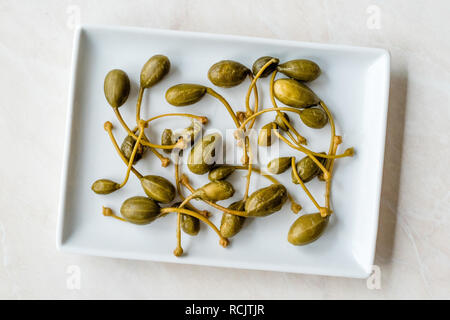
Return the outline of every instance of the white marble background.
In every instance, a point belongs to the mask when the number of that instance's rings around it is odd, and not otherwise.
[[[450,298],[450,190],[449,158],[450,82],[450,2],[446,0],[330,0],[238,1],[200,0],[66,1],[0,0],[0,298],[14,299],[19,298],[174,298],[311,299]],[[272,38],[380,47],[388,49],[392,53],[391,84],[387,139],[376,261],[381,273],[381,288],[368,288],[365,280],[326,277],[122,260],[61,254],[55,248],[55,232],[70,66],[74,22],[124,25],[266,37]],[[73,264],[81,269],[81,289],[67,287],[68,272]]]

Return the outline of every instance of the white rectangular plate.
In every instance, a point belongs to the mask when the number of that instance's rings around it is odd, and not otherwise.
[[[378,219],[388,100],[390,59],[387,51],[378,49],[172,31],[133,28],[84,26],[77,30],[75,37],[60,203],[57,236],[57,246],[65,252],[122,258],[217,266],[363,278],[370,274],[374,256]],[[300,58],[311,59],[318,63],[323,71],[321,76],[309,85],[326,102],[335,117],[338,133],[344,137],[340,152],[351,146],[356,150],[355,157],[337,160],[332,190],[333,215],[324,235],[314,243],[301,247],[293,246],[286,241],[288,228],[298,216],[290,212],[288,204],[279,212],[268,217],[248,220],[240,233],[231,239],[231,245],[225,249],[218,245],[218,236],[204,225],[196,238],[183,234],[184,257],[176,258],[172,253],[175,246],[176,215],[170,215],[144,227],[101,216],[101,205],[109,206],[119,213],[121,203],[128,197],[144,194],[137,179],[132,176],[126,187],[110,195],[101,196],[91,192],[90,185],[99,178],[108,178],[119,182],[124,178],[125,166],[114,150],[102,125],[108,120],[114,124],[114,133],[120,144],[125,135],[103,95],[103,80],[109,70],[119,68],[127,72],[132,82],[132,88],[128,102],[119,109],[130,126],[135,123],[135,106],[141,66],[154,54],[163,54],[169,57],[172,66],[169,75],[154,87],[146,91],[142,108],[143,118],[164,113],[181,112],[207,115],[210,120],[205,130],[223,130],[233,128],[233,123],[225,109],[217,100],[208,96],[195,105],[179,108],[169,105],[164,98],[165,90],[172,85],[183,82],[212,86],[207,79],[207,71],[212,64],[222,59],[232,59],[249,66],[260,56],[276,56],[282,61]],[[309,140],[308,146],[317,151],[328,151],[330,130],[329,125],[320,130],[308,129],[293,114],[291,118],[299,129]],[[161,175],[173,181],[173,165],[163,169],[150,151],[135,167],[144,173]],[[289,191],[304,208],[300,214],[316,212],[314,207],[299,186],[290,183],[290,171],[276,177],[285,183]],[[189,119],[167,119],[154,121],[148,131],[152,141],[160,141],[159,133],[166,127],[174,129],[189,126]],[[235,110],[243,110],[245,93],[249,83],[247,79],[243,84],[231,89],[214,88],[228,99]],[[223,202],[225,206],[242,197],[245,172],[235,172],[232,178],[237,190],[233,198]],[[271,107],[268,95],[268,78],[258,82],[263,108]],[[318,200],[323,204],[324,182],[312,181],[308,185]],[[253,175],[251,191],[270,184],[266,179]],[[304,156],[280,144],[273,147],[283,155],[294,155],[299,159]],[[199,187],[208,181],[206,176],[189,175],[195,187]],[[260,162],[266,164],[274,155],[263,149],[258,154]],[[267,112],[256,124],[258,128],[275,117]],[[219,226],[221,214],[214,211],[212,221]],[[204,207],[200,202],[194,201],[195,206]],[[183,167],[183,172],[190,173]]]

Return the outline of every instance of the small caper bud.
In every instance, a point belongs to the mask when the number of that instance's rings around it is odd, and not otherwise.
[[[125,200],[120,209],[122,216],[128,221],[135,224],[146,224],[150,223],[155,220],[158,216],[160,212],[160,208],[158,204],[153,200],[146,197],[139,196],[135,196]]]
[[[318,108],[310,108],[306,109],[300,111],[300,117],[302,121],[306,126],[317,129],[323,128],[327,123],[328,121],[328,117],[326,113],[322,109]]]
[[[99,179],[92,184],[91,188],[95,193],[100,194],[109,194],[115,191],[120,188],[120,184],[117,183],[113,181],[106,179]]]
[[[282,64],[278,65],[277,70],[282,73],[289,77],[297,80],[306,82],[314,80],[320,75],[321,71],[319,66],[314,62],[310,60],[301,59],[294,60],[288,61]]]
[[[291,165],[291,157],[280,157],[272,160],[267,164],[267,171],[268,171],[273,174],[280,174],[286,171]]]
[[[321,171],[320,167],[308,156],[306,156],[297,162],[296,166],[297,172],[301,180],[305,183],[310,181],[315,177],[319,175]],[[291,175],[293,184],[298,184],[300,183],[292,171]],[[324,164],[326,160],[326,158],[316,157],[322,164]]]
[[[208,177],[210,181],[217,181],[226,179],[229,176],[236,170],[234,166],[225,165],[221,165],[214,168],[209,172]]]
[[[193,104],[199,101],[206,93],[207,89],[205,86],[194,84],[179,84],[169,88],[166,92],[165,97],[168,103],[175,106],[185,106]]]
[[[291,244],[296,245],[304,245],[312,242],[316,240],[321,236],[327,225],[330,217],[322,217],[320,213],[315,213],[313,214],[306,214],[299,217],[292,225],[288,233],[288,240]]]
[[[275,62],[271,63],[262,73],[259,77],[264,78],[270,75],[276,69],[279,62],[279,59],[268,56],[264,56],[257,59],[254,63],[252,67],[252,72],[255,77],[260,70],[260,69],[272,59],[275,59]]]
[[[121,145],[121,150],[125,157],[129,160],[131,156],[136,143],[136,141],[133,137],[128,135],[124,140]],[[137,163],[143,156],[147,149],[147,147],[141,144],[139,144],[139,145],[136,152],[133,163]]]
[[[161,136],[161,145],[171,145],[175,144],[174,137],[173,133],[171,129],[164,129]],[[170,149],[162,149],[167,153],[171,153],[172,150]]]
[[[225,212],[222,216],[220,228],[220,232],[222,236],[226,238],[230,238],[237,234],[240,231],[245,220],[245,217],[243,217],[231,214]],[[239,211],[243,211],[245,208],[245,202],[242,200],[233,203],[228,206],[229,209]]]
[[[274,94],[277,99],[283,103],[289,106],[297,108],[305,108],[313,106],[318,104],[320,100],[314,92],[305,85],[296,80],[292,79],[285,79],[277,79],[274,84]]]
[[[141,184],[147,196],[156,201],[162,203],[167,203],[171,202],[175,198],[176,192],[175,188],[172,183],[163,177],[154,175],[146,175],[141,180]]]
[[[214,202],[227,199],[233,196],[235,191],[232,185],[228,182],[223,180],[224,181],[214,181],[207,184],[195,191],[194,195],[198,198],[203,200],[210,201]]]
[[[104,82],[104,93],[106,98],[108,102],[113,108],[117,108],[123,105],[126,101],[128,97],[130,90],[130,81],[126,73],[119,69],[114,69],[109,72],[106,76]]]
[[[261,217],[269,215],[280,210],[284,204],[287,200],[287,190],[283,185],[279,184],[272,184],[271,186],[264,188],[258,190],[251,194],[247,200],[245,206],[245,210],[248,216]]]
[[[141,71],[140,80],[140,86],[143,88],[149,88],[161,81],[164,76],[169,72],[170,68],[170,61],[166,56],[162,55],[154,55],[145,63]]]
[[[281,116],[277,114],[277,115],[274,121],[280,129],[284,131],[288,131],[289,129],[289,128],[284,122]],[[287,121],[289,123],[290,123],[290,119],[287,113],[282,112],[282,114]]]
[[[270,146],[272,143],[272,130],[275,130],[274,125],[274,123],[276,128],[276,126],[275,122],[270,122],[262,127],[260,130],[258,137],[258,144],[261,146]]]
[[[220,134],[214,133],[205,136],[195,144],[191,150],[187,161],[187,165],[190,171],[196,174],[203,174],[209,171],[213,166],[215,162],[216,152],[220,146],[221,138]]]

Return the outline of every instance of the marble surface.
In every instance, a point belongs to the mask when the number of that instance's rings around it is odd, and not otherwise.
[[[2,155],[0,159],[0,298],[12,299],[119,298],[172,298],[313,299],[450,298],[450,232],[449,228],[450,174],[448,169],[450,120],[450,43],[449,2],[444,0],[427,1],[423,0],[363,0],[207,1],[113,1],[109,0],[95,1],[14,1],[0,0],[0,130]],[[379,228],[375,264],[376,274],[368,281],[351,279],[133,261],[72,255],[57,252],[55,245],[55,232],[62,157],[73,32],[73,26],[78,23],[123,25],[254,36],[282,39],[381,47],[391,51],[391,88]]]

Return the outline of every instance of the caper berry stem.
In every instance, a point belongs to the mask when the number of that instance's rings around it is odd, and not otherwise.
[[[144,132],[144,128],[146,125],[144,121],[140,121],[139,126],[139,135],[137,139],[131,155],[129,161],[125,178],[123,182],[120,185],[118,189],[122,188],[127,182],[128,181],[130,172],[133,165],[134,159],[137,152],[138,148],[143,136]]]
[[[250,143],[248,143],[249,162],[248,163],[248,171],[246,179],[246,186],[243,200],[244,202],[247,200],[249,191],[251,176],[252,172],[252,168],[253,156],[251,148]],[[246,135],[246,140],[248,140],[248,138]],[[259,72],[258,74],[260,74]],[[246,142],[247,144],[247,141]]]
[[[118,216],[114,214],[113,210],[111,208],[102,206],[102,214],[105,216],[109,216],[116,219],[125,222],[129,222],[123,218]]]
[[[146,120],[144,121],[147,123],[148,123],[157,119],[163,118],[164,117],[175,116],[179,116],[191,118],[195,119],[199,121],[203,124],[205,124],[208,122],[208,118],[205,116],[199,116],[191,114],[181,113],[167,113],[169,114],[164,114],[153,117]]]
[[[123,161],[124,163],[128,165],[129,162],[124,155],[120,149],[114,136],[112,132],[112,130],[113,126],[111,122],[107,121],[104,125],[104,129],[107,131],[111,141],[115,149]],[[142,179],[143,175],[141,174],[140,174],[132,165],[131,170],[138,178],[138,179]]]
[[[294,174],[296,178],[300,183],[300,184],[305,192],[317,208],[320,212],[321,207],[320,206],[315,199],[303,182],[299,175],[297,171],[295,160],[295,157],[292,157],[291,160],[291,167]]]
[[[233,120],[237,128],[240,124],[238,119],[237,118],[235,113],[230,105],[225,98],[218,93],[214,90],[213,89],[208,87],[206,90],[207,93],[217,99],[225,106]]]
[[[331,113],[328,108],[323,101],[318,102],[326,113],[328,117],[330,124],[331,130],[330,145],[328,154],[332,154],[331,153],[333,149],[334,141],[336,133],[335,132],[335,126],[333,117]],[[330,165],[330,161],[328,161],[326,165],[328,170]]]
[[[247,112],[247,116],[249,116],[253,113],[249,105],[250,95],[253,88],[254,87],[256,87],[256,83],[257,81],[260,77],[263,72],[273,63],[277,63],[277,60],[272,58],[265,64],[261,68],[252,80],[252,81],[249,87],[246,95],[245,104]]]
[[[153,152],[158,158],[161,162],[161,166],[163,167],[167,167],[170,163],[170,158],[165,157],[154,148],[149,148],[151,152]],[[136,127],[133,129],[133,133],[135,133],[137,131],[138,127]],[[145,133],[143,139],[145,140],[146,138]]]
[[[184,139],[179,139],[176,144],[172,145],[162,145],[154,144],[147,140],[148,141],[142,141],[141,144],[147,146],[151,148],[164,149],[172,149],[176,148],[183,149],[186,147],[186,143],[182,140]],[[118,108],[113,108],[119,121],[128,134],[136,140],[137,140],[138,137],[132,132],[125,122]]]
[[[169,208],[165,208],[161,209],[160,214],[163,215],[174,212],[186,214],[194,217],[200,220],[205,223],[209,226],[216,232],[220,239],[219,243],[224,247],[226,247],[229,243],[228,239],[223,237],[217,227],[207,218],[202,215],[195,212],[187,209],[181,208],[167,207]]]
[[[335,159],[330,159],[330,165],[329,169],[330,177],[329,181],[326,182],[326,187],[325,200],[326,206],[329,210],[330,208],[330,198],[331,190],[332,174],[333,172]],[[333,147],[331,153],[331,154],[335,154],[337,151],[338,146],[342,143],[342,137],[340,136],[334,136],[333,143]]]
[[[281,112],[277,111],[277,115],[279,115],[283,122],[288,128],[289,130],[287,135],[291,135],[290,131],[296,135],[297,139],[297,140],[292,137],[290,138],[298,145],[303,144],[307,144],[307,140],[301,135],[296,130],[284,116]],[[274,70],[271,77],[269,86],[270,90],[270,97],[272,104],[274,108],[279,108],[275,100],[274,95],[274,80],[276,76],[278,70]]]

